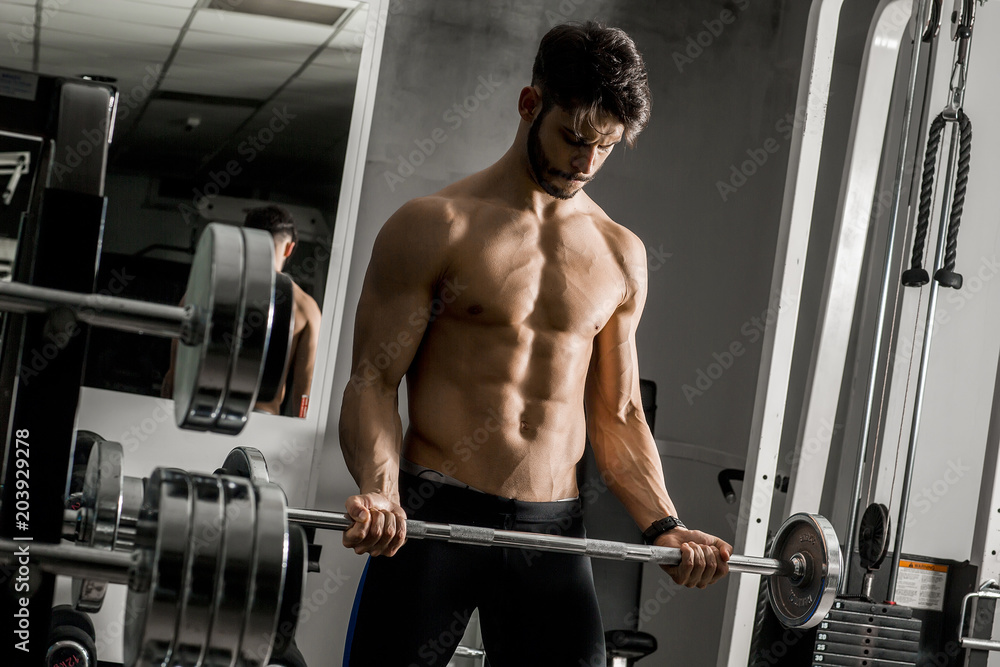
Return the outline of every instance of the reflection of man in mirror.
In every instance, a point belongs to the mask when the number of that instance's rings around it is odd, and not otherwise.
[[[347,649],[349,665],[446,665],[473,611],[478,607],[486,650],[492,666],[605,664],[603,632],[589,560],[580,556],[415,540],[405,544],[405,518],[582,537],[584,533],[576,471],[588,435],[603,477],[651,543],[681,549],[682,564],[664,568],[679,585],[706,587],[726,574],[732,547],[721,539],[684,526],[667,491],[656,446],[642,411],[635,336],[647,289],[645,247],[633,233],[612,221],[583,190],[621,140],[631,145],[648,121],[651,103],[644,63],[632,40],[621,30],[588,24],[555,26],[541,41],[530,86],[522,88],[517,103],[520,118],[513,144],[496,163],[432,195],[407,202],[387,221],[376,240],[358,306],[351,381],[345,391],[340,425],[342,453],[361,491],[345,503],[355,523],[344,535],[344,545],[371,556],[358,592]],[[402,433],[396,390],[404,375],[407,379],[409,428]]]
[[[289,365],[292,390],[290,401],[296,415],[304,418],[307,402],[303,405],[303,397],[308,397],[313,374],[321,320],[321,312],[315,300],[293,281],[294,301],[294,335],[291,348]],[[298,237],[293,218],[287,210],[277,206],[270,205],[249,210],[244,221],[244,227],[268,231],[273,238],[275,249],[275,272],[281,272],[287,260],[291,255],[298,241]],[[276,414],[280,413],[285,391],[283,386],[273,401],[265,403],[257,402],[255,410]]]
[[[288,368],[278,393],[272,401],[255,403],[254,410],[279,415],[284,398],[288,371],[292,374],[292,394],[290,399],[295,415],[304,418],[308,401],[303,401],[303,397],[308,397],[313,374],[321,319],[321,312],[314,299],[293,282],[294,306],[294,327]],[[281,207],[270,205],[249,210],[243,226],[267,231],[272,235],[275,248],[274,261],[275,271],[280,273],[299,239],[291,214]],[[161,396],[168,398],[173,396],[173,379],[177,340],[171,343],[171,365],[163,380]]]

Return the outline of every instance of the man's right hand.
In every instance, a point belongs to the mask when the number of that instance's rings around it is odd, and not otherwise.
[[[354,549],[357,554],[369,553],[373,556],[385,555],[393,556],[404,543],[406,539],[406,515],[400,505],[380,493],[368,493],[349,497],[345,504],[348,516],[355,522],[343,535],[343,543],[345,547]]]

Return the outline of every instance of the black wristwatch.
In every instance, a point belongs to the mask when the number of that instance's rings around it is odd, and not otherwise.
[[[646,544],[652,544],[657,537],[673,529],[678,527],[686,529],[686,527],[677,517],[669,516],[655,521],[642,534],[643,539]]]

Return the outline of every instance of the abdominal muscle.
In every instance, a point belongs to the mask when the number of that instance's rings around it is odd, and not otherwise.
[[[586,435],[584,411],[584,388],[593,340],[565,332],[540,333],[515,326],[480,325],[444,317],[430,324],[407,376],[409,427],[403,439],[403,456],[411,462],[431,468],[485,492],[526,501],[552,501],[577,496],[576,465],[583,453]]]

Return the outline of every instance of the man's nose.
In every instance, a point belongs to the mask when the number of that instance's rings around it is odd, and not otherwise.
[[[591,174],[597,158],[597,146],[586,146],[581,148],[573,160],[572,165],[574,169],[583,174]]]

